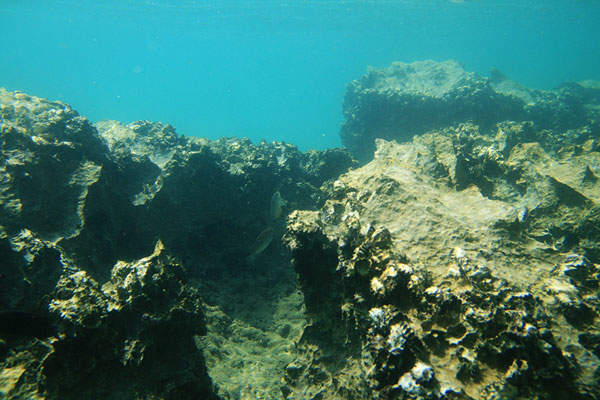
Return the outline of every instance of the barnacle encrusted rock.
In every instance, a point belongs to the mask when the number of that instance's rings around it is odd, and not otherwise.
[[[599,238],[598,182],[584,177],[598,174],[598,134],[583,133],[583,142],[573,131],[559,137],[569,145],[557,148],[544,132],[526,124],[498,124],[495,137],[483,135],[471,124],[415,137],[411,143],[399,144],[379,140],[374,161],[342,176],[332,186],[330,198],[320,211],[296,211],[290,215],[285,239],[292,252],[311,322],[298,344],[299,356],[289,367],[286,381],[293,398],[302,398],[303,391],[329,398],[467,398],[471,399],[594,398],[600,395],[597,321],[600,303],[598,297],[600,261],[597,246]]]
[[[548,91],[530,89],[508,79],[497,70],[492,70],[490,78],[482,77],[475,73],[466,71],[459,63],[449,60],[444,62],[426,61],[407,63],[396,62],[386,68],[370,68],[363,77],[348,84],[343,104],[344,118],[340,131],[342,142],[360,161],[372,160],[376,137],[400,142],[409,141],[415,135],[469,121],[476,124],[486,131],[500,121],[533,121],[538,127],[560,131],[583,127],[600,116],[600,90],[594,82],[566,83],[554,90]]]

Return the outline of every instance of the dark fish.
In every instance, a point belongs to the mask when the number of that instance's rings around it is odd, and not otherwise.
[[[21,310],[2,310],[0,313],[0,336],[9,337],[28,337],[45,338],[57,335],[57,330],[49,317]]]

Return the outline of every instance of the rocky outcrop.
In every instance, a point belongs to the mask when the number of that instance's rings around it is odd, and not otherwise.
[[[33,326],[25,326],[18,336],[4,336],[5,326],[0,325],[2,340],[0,344],[0,394],[7,399],[37,398],[72,399],[103,397],[121,399],[149,396],[168,399],[183,398],[217,399],[201,352],[194,344],[193,335],[205,333],[202,302],[196,290],[188,285],[185,270],[167,254],[160,241],[151,256],[130,263],[119,261],[111,271],[111,278],[102,285],[67,258],[60,247],[35,237],[30,231],[24,231],[16,238],[7,239],[6,235],[0,240],[7,255],[2,266],[3,308],[8,306],[46,315],[55,335],[36,335]]]
[[[599,135],[587,129],[560,136],[564,146],[555,151],[554,141],[529,124],[504,123],[497,126],[495,137],[483,135],[475,125],[465,125],[416,137],[405,145],[379,140],[374,160],[363,167],[341,176],[332,186],[331,197],[320,211],[296,211],[290,214],[286,236],[303,292],[310,322],[298,344],[298,357],[288,365],[286,380],[291,398],[316,398],[445,398],[488,399],[571,398],[592,399],[600,396],[598,338],[600,255],[597,248],[600,220],[598,169],[600,158]]]
[[[53,343],[53,352],[49,354],[41,365],[45,380],[43,387],[49,398],[73,399],[101,397],[128,399],[149,396],[168,399],[189,398],[217,399],[201,351],[195,346],[194,335],[206,334],[203,316],[203,304],[198,292],[186,283],[187,277],[184,268],[166,254],[162,243],[158,242],[154,254],[131,263],[119,262],[112,268],[110,280],[101,285],[82,271],[75,270],[64,273],[54,290],[49,311],[58,316],[64,325],[63,338]]]
[[[159,238],[182,259],[193,259],[200,265],[204,259],[227,259],[230,264],[242,265],[259,233],[272,223],[268,205],[274,192],[279,191],[287,204],[287,209],[313,209],[323,204],[325,198],[320,186],[356,164],[345,151],[339,149],[302,153],[294,146],[283,143],[261,143],[255,147],[248,139],[226,138],[215,141],[199,138],[180,138],[170,125],[140,121],[126,126],[114,121],[97,123],[100,134],[121,163],[126,163],[132,158],[152,162],[153,171],[128,167],[132,174],[143,179],[143,188],[129,199],[135,208],[143,210],[144,215],[136,218],[138,232],[148,232],[155,239]]]
[[[263,360],[265,343],[278,349],[290,345],[303,324],[300,298],[295,292],[295,276],[280,242],[286,219],[271,215],[269,202],[277,190],[287,203],[285,213],[292,208],[316,209],[326,201],[322,186],[356,164],[344,149],[302,153],[286,143],[261,143],[255,146],[245,139],[232,138],[215,141],[179,136],[171,125],[141,121],[128,125],[106,120],[94,126],[69,106],[20,93],[0,91],[2,155],[0,167],[0,339],[0,398],[211,398],[243,391],[280,394],[279,381],[271,373],[268,382],[248,390],[244,369],[232,376],[230,367],[222,377],[218,367],[240,361],[226,359],[217,365],[213,354],[202,348],[229,341],[230,349],[244,344],[249,366]],[[43,328],[17,337],[3,337],[2,317],[32,317]],[[257,236],[266,228],[274,230],[272,244],[251,264],[247,259]],[[284,313],[291,309],[289,323],[264,320],[271,312]],[[39,332],[55,332],[56,338],[39,338]],[[213,369],[217,389],[212,385],[207,366]],[[284,362],[273,356],[275,366]],[[17,310],[3,315],[1,310]]]
[[[217,398],[209,377],[201,351],[195,346],[193,336],[205,332],[201,299],[196,290],[190,287],[184,270],[159,244],[151,256],[135,261],[138,257],[152,253],[154,234],[137,230],[137,220],[142,214],[131,201],[142,190],[148,176],[161,171],[149,161],[134,157],[114,158],[91,124],[68,106],[23,94],[1,91],[0,96],[2,107],[2,132],[0,246],[3,261],[0,267],[0,309],[17,309],[23,315],[41,315],[36,321],[48,321],[56,337],[42,337],[25,325],[18,336],[5,336],[4,318],[0,323],[0,394],[7,399],[34,398],[66,399],[102,397],[120,399],[141,397],[164,398]]]
[[[369,161],[373,155],[375,138],[382,138],[387,140],[408,141],[415,135],[465,122],[472,122],[486,132],[500,121],[533,121],[537,127],[560,132],[585,126],[592,120],[598,121],[600,113],[600,90],[595,82],[567,83],[552,91],[535,90],[526,88],[508,79],[497,70],[493,70],[490,78],[482,77],[475,73],[465,71],[461,65],[453,61],[438,62],[423,61],[409,64],[397,62],[386,68],[379,69],[371,68],[365,76],[350,83],[347,87],[343,103],[344,117],[340,132],[342,142],[360,161]]]
[[[0,172],[0,397],[9,399],[132,398],[158,399],[217,398],[359,399],[426,398],[496,399],[563,398],[592,399],[600,397],[600,332],[598,328],[600,263],[600,169],[600,133],[595,123],[568,130],[547,130],[532,122],[461,123],[419,135],[402,144],[378,139],[375,159],[360,169],[344,149],[302,153],[288,143],[252,143],[246,139],[226,138],[217,141],[179,136],[171,125],[141,121],[126,125],[110,120],[92,125],[68,106],[15,92],[0,91],[2,154]],[[514,92],[510,101],[532,94],[497,77],[481,85]],[[447,88],[464,86],[458,73]],[[583,96],[591,98],[596,90],[589,84]]]

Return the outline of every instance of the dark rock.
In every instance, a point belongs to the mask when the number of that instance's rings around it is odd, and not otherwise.
[[[560,132],[585,126],[592,120],[598,121],[600,114],[600,90],[594,82],[567,83],[552,91],[547,91],[528,89],[508,79],[496,69],[488,79],[466,70],[459,64],[451,60],[443,62],[425,61],[408,64],[397,62],[386,68],[379,69],[371,68],[361,79],[353,81],[347,86],[343,107],[345,116],[340,132],[342,142],[359,161],[369,161],[375,149],[374,140],[378,138],[402,142],[409,141],[415,135],[465,122],[472,122],[487,132],[497,123],[507,120],[516,121],[533,121],[538,128],[550,129]]]
[[[186,275],[182,267],[166,253],[160,241],[152,255],[132,263],[118,262],[112,270],[110,280],[101,286],[81,270],[64,276],[56,287],[50,309],[64,320],[66,326],[62,339],[53,345],[54,350],[41,365],[46,379],[42,386],[49,398],[92,398],[102,396],[125,399],[134,397],[157,396],[161,398],[216,398],[201,354],[194,344],[193,335],[205,333],[201,300],[196,291],[186,284]]]
[[[45,340],[44,347],[27,338],[0,343],[1,393],[13,398],[28,398],[35,392],[46,398],[212,398],[216,396],[206,370],[209,365],[223,395],[246,393],[250,396],[281,396],[281,379],[262,365],[271,363],[282,371],[292,358],[281,349],[292,346],[304,323],[301,297],[296,291],[296,278],[280,240],[286,220],[278,215],[274,221],[268,207],[274,192],[279,191],[286,203],[284,214],[296,208],[316,209],[325,202],[327,188],[337,176],[357,164],[344,149],[302,153],[294,146],[283,143],[252,144],[248,139],[226,138],[217,141],[179,136],[171,125],[141,121],[126,126],[110,120],[93,125],[65,104],[2,90],[0,94],[2,157],[0,167],[0,309],[18,309],[44,315],[52,308],[51,320],[57,324],[59,339]],[[272,228],[274,240],[252,265],[245,261],[259,232]],[[223,358],[222,351],[247,351],[245,347],[256,348],[247,359]],[[263,378],[250,388],[242,364]],[[159,240],[166,245],[160,256],[147,257]],[[275,315],[286,315],[285,324],[273,319]]]

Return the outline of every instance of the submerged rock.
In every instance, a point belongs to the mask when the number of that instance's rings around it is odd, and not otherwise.
[[[224,138],[216,141],[179,136],[171,125],[141,121],[126,125],[107,120],[93,126],[68,106],[15,92],[0,91],[2,154],[0,170],[0,310],[22,310],[49,318],[43,322],[57,328],[56,336],[18,335],[0,339],[0,396],[10,399],[129,398],[277,398],[300,399],[471,398],[476,399],[599,398],[600,332],[598,328],[600,264],[600,138],[598,127],[595,123],[568,130],[548,130],[528,122],[495,122],[488,126],[456,122],[399,144],[378,139],[374,160],[360,169],[345,150],[299,152],[293,145]],[[488,82],[456,70],[431,91],[442,97],[470,86],[488,90],[494,84],[515,92],[514,98],[534,95],[495,76]],[[256,253],[253,264],[244,258]]]
[[[330,198],[320,211],[295,211],[290,215],[285,240],[291,250],[311,321],[299,342],[297,359],[288,368],[286,382],[292,398],[303,398],[302,393],[319,394],[325,398],[470,398],[474,399],[593,398],[600,396],[597,336],[599,257],[596,247],[600,232],[590,226],[599,226],[598,184],[584,178],[588,167],[595,176],[600,157],[594,136],[584,143],[554,151],[551,145],[521,141],[545,136],[527,124],[501,124],[494,139],[470,125],[414,137],[411,143],[399,144],[378,140],[374,160],[361,168],[342,175],[333,185]]]
[[[49,355],[42,365],[47,381],[43,386],[50,398],[93,398],[104,392],[110,398],[127,398],[151,396],[162,398],[216,398],[202,355],[194,343],[194,335],[205,333],[201,300],[196,290],[189,286],[184,268],[166,253],[163,245],[159,241],[153,254],[134,262],[118,262],[111,271],[111,278],[101,286],[82,271],[67,272],[56,287],[50,307],[53,313],[60,315],[65,324],[64,337],[54,345],[54,352]],[[81,365],[81,358],[85,357],[86,363]]]
[[[317,209],[325,200],[326,186],[356,163],[344,149],[302,153],[288,143],[251,143],[248,139],[226,138],[217,141],[179,136],[171,125],[141,121],[125,125],[110,120],[93,125],[67,105],[15,92],[0,91],[2,155],[0,164],[0,310],[21,310],[49,317],[59,330],[57,338],[38,340],[26,335],[0,341],[0,398],[215,398],[217,391],[229,397],[243,392],[279,397],[279,376],[269,370],[282,370],[292,357],[285,353],[271,358],[268,351],[291,347],[304,322],[301,297],[296,291],[295,276],[281,242],[287,210],[295,208]],[[246,354],[245,364],[251,366],[252,374],[239,368],[239,359],[220,356],[214,349],[222,345],[230,351]],[[255,238],[267,228],[271,243],[253,247]],[[248,266],[244,257],[259,250],[261,258]],[[207,366],[211,368],[218,390],[208,377]],[[260,375],[264,377],[250,386],[248,378]],[[211,314],[206,327],[203,317],[207,309]],[[220,325],[229,318],[232,328]],[[277,190],[282,196],[270,203]],[[281,198],[288,200],[284,209]]]
[[[598,121],[600,114],[600,90],[595,82],[567,83],[554,90],[546,91],[526,88],[507,78],[498,71],[493,70],[490,78],[482,77],[475,73],[466,71],[459,63],[449,60],[444,62],[422,61],[409,64],[397,62],[386,68],[370,68],[365,76],[350,83],[347,87],[343,105],[344,117],[340,132],[342,142],[360,161],[368,161],[372,159],[375,138],[408,142],[415,135],[465,122],[472,122],[486,131],[500,121],[532,121],[540,128],[550,129],[560,132],[585,126],[592,120]]]

